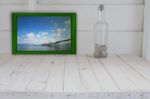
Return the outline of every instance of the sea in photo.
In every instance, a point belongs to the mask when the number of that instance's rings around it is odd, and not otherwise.
[[[71,50],[71,17],[67,16],[21,16],[17,17],[17,50],[20,51],[67,51]]]

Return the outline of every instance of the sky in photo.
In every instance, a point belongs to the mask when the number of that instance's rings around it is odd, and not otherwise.
[[[68,16],[19,16],[17,19],[17,43],[19,44],[23,44],[38,45],[40,44],[54,42],[67,39],[70,39],[71,33],[71,18]]]

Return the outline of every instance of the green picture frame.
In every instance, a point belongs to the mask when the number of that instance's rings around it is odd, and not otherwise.
[[[22,13],[18,12],[16,13],[12,13],[12,54],[76,54],[76,13],[29,13],[31,12],[24,13],[26,12]],[[19,36],[21,35],[17,33],[19,32],[20,34],[19,28],[22,26],[26,27],[23,24],[24,21],[22,21],[25,17],[29,18],[33,17],[32,18],[36,17],[37,19],[37,17],[41,18],[44,17],[42,18],[49,17],[54,17],[53,19],[54,20],[57,22],[59,22],[55,17],[60,18],[60,20],[62,16],[62,20],[59,21],[62,22],[63,22],[63,17],[64,19],[66,18],[70,18],[70,37],[69,42],[71,43],[67,43],[68,45],[69,46],[67,50],[66,49],[64,50],[60,50],[60,47],[59,50],[28,50],[22,49],[24,50],[17,49],[21,47],[18,46],[20,46],[18,42],[19,42],[19,39],[18,34]],[[61,41],[59,42],[58,41],[56,42],[50,43],[48,43],[46,47],[51,46],[56,46],[56,44],[57,43],[57,44],[58,45],[57,46],[62,44],[67,44],[65,43],[64,43],[58,44],[58,43],[60,43]],[[21,17],[22,19],[20,23],[20,21]],[[22,41],[24,40],[20,40],[20,42]],[[66,40],[64,40],[61,42],[63,42]],[[27,23],[26,21],[25,25]],[[61,27],[63,27],[62,25]],[[28,29],[27,27],[26,29]],[[42,45],[44,45],[43,43]],[[34,24],[34,21],[33,22]]]

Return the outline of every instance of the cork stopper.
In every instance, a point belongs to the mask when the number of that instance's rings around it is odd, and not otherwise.
[[[104,10],[104,4],[100,4],[98,8],[101,12],[102,11]]]

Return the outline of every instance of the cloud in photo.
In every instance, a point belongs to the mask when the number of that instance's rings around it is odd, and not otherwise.
[[[31,33],[26,33],[26,35],[21,38],[19,36],[18,41],[19,39],[18,43],[24,44],[37,45],[50,42],[50,37],[48,33],[49,32],[43,32],[37,33],[29,32]]]
[[[52,32],[54,33],[42,32],[36,33],[30,32],[25,34],[27,35],[23,35],[22,37],[18,37],[18,43],[21,44],[38,45],[40,45],[44,43],[51,43],[49,42],[53,43],[61,40],[69,39],[68,38],[65,34],[66,34],[66,28],[61,28],[63,29],[59,28],[56,28],[58,29],[54,29]]]
[[[23,44],[36,45],[40,45],[44,43],[53,43],[61,40],[70,39],[71,35],[71,22],[70,17],[43,17],[19,17],[18,22],[18,34],[17,40],[18,44]]]

